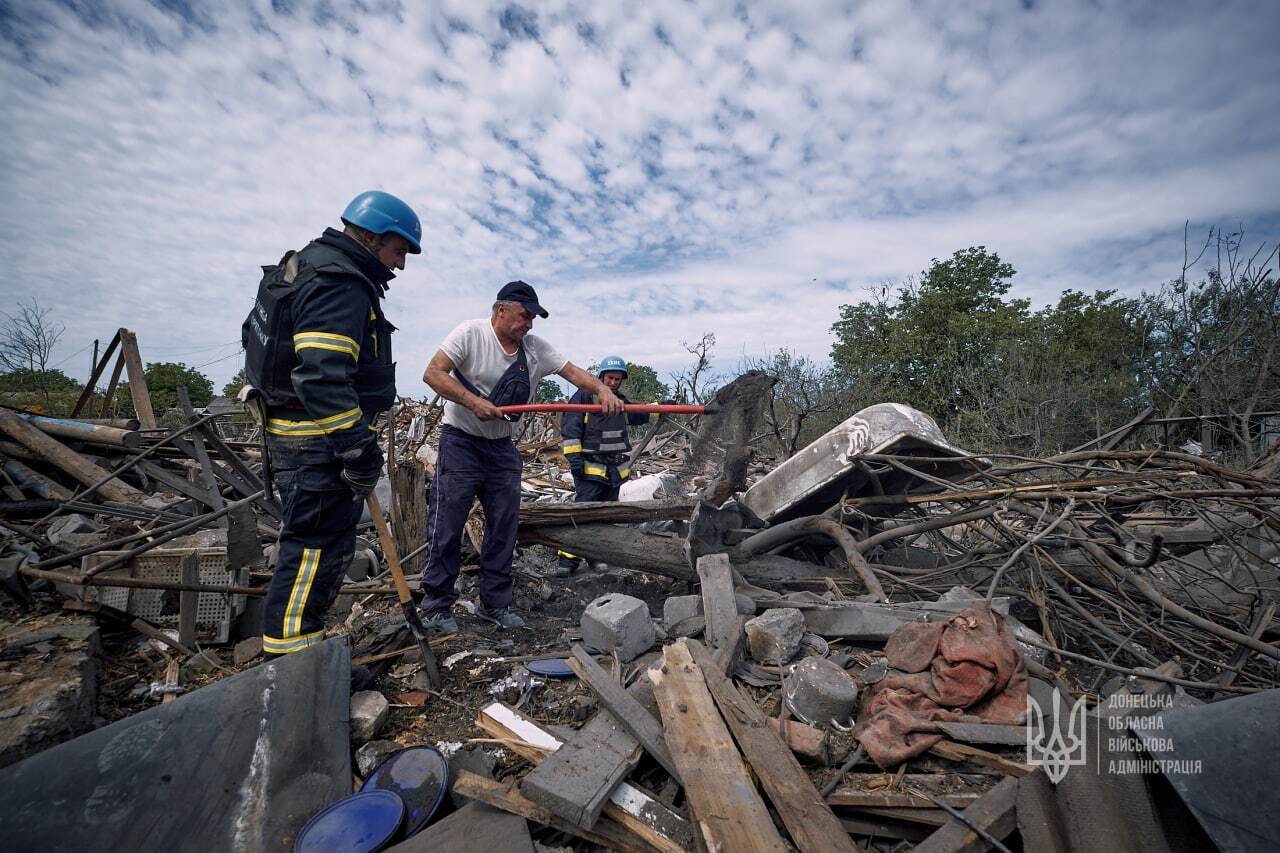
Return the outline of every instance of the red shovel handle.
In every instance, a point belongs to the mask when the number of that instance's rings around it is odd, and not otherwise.
[[[511,415],[538,412],[582,413],[599,413],[603,411],[603,406],[598,404],[544,403],[502,406],[498,409],[505,415]],[[656,403],[638,404],[624,404],[624,410],[629,413],[670,414],[683,414],[687,415],[714,414],[718,412],[718,407],[711,405],[660,404]]]

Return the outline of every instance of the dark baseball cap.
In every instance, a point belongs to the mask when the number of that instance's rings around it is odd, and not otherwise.
[[[522,304],[526,310],[533,314],[546,318],[550,315],[539,303],[537,294],[533,287],[524,281],[517,280],[506,283],[497,294],[497,301],[513,301]]]

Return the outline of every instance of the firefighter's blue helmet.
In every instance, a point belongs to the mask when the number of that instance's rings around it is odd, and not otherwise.
[[[355,197],[346,207],[341,217],[345,224],[359,227],[375,234],[396,233],[409,242],[411,254],[420,254],[422,230],[419,218],[407,204],[396,196],[377,190],[369,190]]]
[[[624,378],[628,376],[627,366],[625,360],[619,356],[613,355],[609,355],[602,359],[597,370],[597,378],[602,377],[605,372],[616,371],[622,373]]]

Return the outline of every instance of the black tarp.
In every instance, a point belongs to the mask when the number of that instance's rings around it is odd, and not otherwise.
[[[256,667],[57,746],[0,771],[0,845],[9,850],[106,851],[161,850],[238,851],[287,850],[304,822],[326,804],[350,793],[349,711],[350,655],[344,640],[334,640]]]

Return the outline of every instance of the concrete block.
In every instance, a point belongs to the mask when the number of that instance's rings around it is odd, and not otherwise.
[[[672,628],[685,620],[695,616],[701,616],[703,611],[702,599],[700,595],[670,596],[664,603],[662,620],[664,628],[669,632]]]
[[[351,736],[354,741],[363,743],[374,739],[386,721],[389,710],[389,702],[380,692],[370,690],[355,693],[351,696],[350,719]]]
[[[262,640],[261,636],[253,636],[245,639],[239,642],[234,646],[233,653],[233,663],[237,665],[241,665],[254,659],[262,653]]]
[[[792,667],[784,680],[784,692],[788,706],[799,720],[807,723],[829,728],[833,719],[847,726],[855,708],[858,692],[857,684],[844,670],[834,663],[823,658],[807,657]]]
[[[642,600],[622,594],[607,594],[592,601],[584,611],[581,620],[583,642],[603,651],[616,651],[622,661],[630,661],[653,646],[656,636],[647,606]]]
[[[780,665],[788,662],[799,650],[805,624],[802,612],[793,608],[775,608],[747,621],[745,625],[749,650],[753,659],[761,665]]]
[[[669,632],[673,627],[690,618],[703,615],[703,601],[700,595],[674,596],[664,602],[662,625]],[[739,615],[752,616],[756,613],[757,607],[754,601],[747,595],[740,593],[735,593],[736,608]]]

